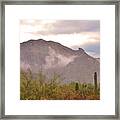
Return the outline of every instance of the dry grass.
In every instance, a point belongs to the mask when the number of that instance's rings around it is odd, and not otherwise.
[[[68,84],[62,84],[60,83],[61,79],[59,75],[55,74],[54,75],[50,80],[46,80],[50,82],[45,83],[46,79],[45,75],[41,72],[38,74],[36,78],[33,78],[32,72],[31,71],[25,72],[21,70],[20,83],[20,99],[23,100],[99,100],[100,98],[100,89],[99,85],[96,91],[94,85],[90,84],[82,84],[73,82]]]

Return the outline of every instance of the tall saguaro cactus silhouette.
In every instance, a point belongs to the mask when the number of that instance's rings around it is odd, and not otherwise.
[[[95,72],[94,75],[94,81],[95,89],[95,93],[97,90],[97,72]]]
[[[79,84],[77,82],[75,85],[75,90],[78,91],[79,89]]]

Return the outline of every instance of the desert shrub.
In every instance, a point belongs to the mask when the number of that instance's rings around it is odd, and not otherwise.
[[[73,82],[66,84],[67,83],[63,84],[63,82],[61,85],[61,76],[55,73],[54,74],[52,78],[48,79],[46,77],[41,70],[36,76],[33,75],[31,70],[29,70],[26,72],[22,70],[21,69],[20,78],[20,99],[23,100],[93,100],[100,99],[100,85],[98,85],[98,87],[96,91],[93,90],[95,90],[95,86],[93,84],[79,83]]]

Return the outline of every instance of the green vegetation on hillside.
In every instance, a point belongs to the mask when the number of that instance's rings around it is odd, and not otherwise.
[[[35,77],[33,76],[31,71],[30,70],[26,72],[22,70],[21,69],[20,78],[20,99],[23,100],[99,100],[100,98],[100,88],[98,84],[97,88],[92,84],[87,84],[83,83],[83,84],[77,82],[73,82],[68,84],[65,84],[61,83],[61,80],[60,75],[56,74],[54,74],[52,78],[48,80],[45,75],[41,72],[39,72],[39,74],[35,75],[38,77]]]

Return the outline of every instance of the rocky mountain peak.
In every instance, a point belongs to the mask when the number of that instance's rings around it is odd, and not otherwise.
[[[98,72],[98,76],[100,71],[99,69],[100,67],[100,62],[99,62],[94,58],[88,55],[84,50],[85,49],[80,48],[77,50],[73,50],[59,43],[51,41],[47,41],[42,39],[35,40],[31,39],[31,40],[24,42],[20,44],[20,64],[21,68],[25,70],[28,68],[29,68],[35,73],[39,72],[42,69],[45,74],[49,77],[53,75],[55,73],[60,74],[64,79],[64,81],[69,81],[69,82],[73,81],[88,82],[92,82],[93,80],[93,74],[94,72]],[[99,79],[99,76],[98,77]]]

